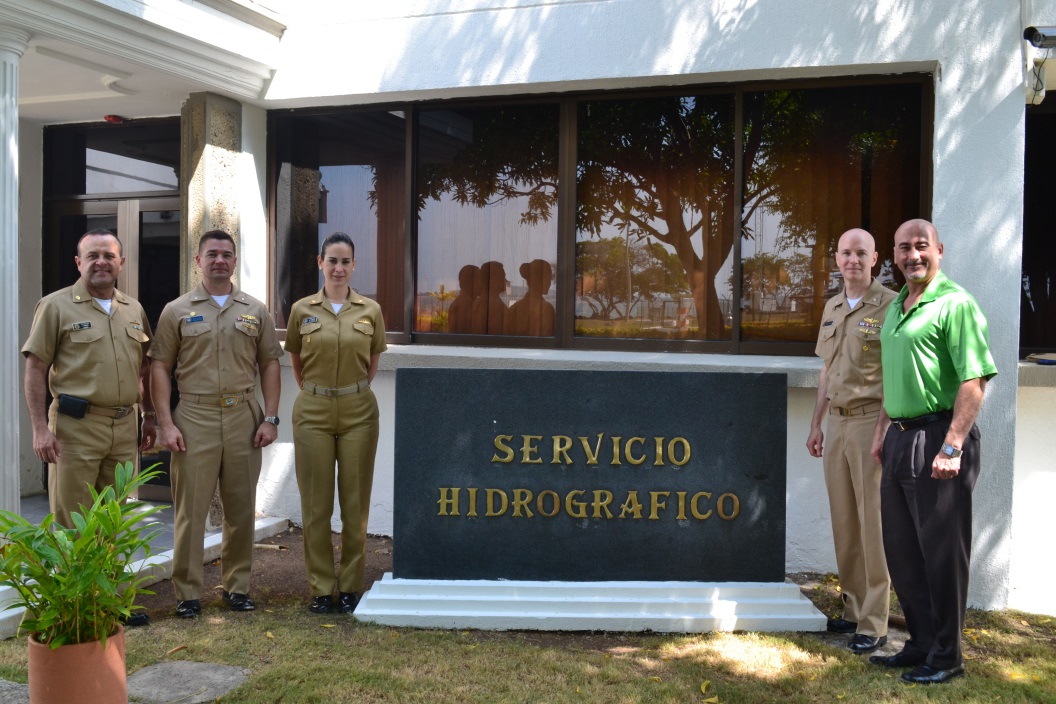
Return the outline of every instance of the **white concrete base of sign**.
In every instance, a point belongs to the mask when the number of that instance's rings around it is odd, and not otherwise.
[[[394,579],[389,572],[364,595],[354,614],[358,620],[382,625],[448,629],[582,631],[646,631],[680,633],[723,631],[825,631],[826,619],[793,583],[609,582],[563,582]]]

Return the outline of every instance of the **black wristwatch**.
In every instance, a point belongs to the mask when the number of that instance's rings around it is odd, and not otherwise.
[[[962,454],[962,450],[951,445],[947,443],[944,443],[941,448],[941,453],[952,459],[953,458],[959,458]]]
[[[265,416],[264,421],[272,424],[277,427],[279,425],[280,421],[279,417],[275,416]]]

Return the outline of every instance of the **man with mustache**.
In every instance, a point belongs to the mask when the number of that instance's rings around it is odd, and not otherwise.
[[[143,403],[142,450],[153,448],[156,433],[145,357],[152,331],[141,304],[115,288],[125,260],[119,240],[110,230],[94,229],[81,236],[74,259],[81,276],[73,285],[44,297],[37,303],[30,335],[22,350],[26,360],[24,391],[32,425],[34,450],[40,460],[49,463],[48,480],[50,509],[59,525],[72,529],[71,514],[92,503],[89,485],[99,490],[114,483],[116,464],[136,460],[138,427],[134,404]],[[54,399],[49,410],[45,402],[48,385]]]
[[[888,305],[897,295],[871,276],[878,257],[873,236],[863,229],[850,229],[839,238],[835,260],[844,280],[844,290],[828,301],[823,312],[816,352],[824,361],[819,380],[818,395],[806,445],[813,457],[822,457],[832,523],[833,536],[843,602],[843,614],[827,622],[828,631],[854,634],[847,647],[860,654],[874,651],[886,643],[889,607],[890,583],[884,552],[880,508],[880,464],[870,455],[877,418],[881,408],[882,388],[880,335]],[[823,447],[825,436],[821,423],[827,414],[828,447]]]
[[[975,422],[982,404],[987,381],[998,372],[988,348],[988,324],[973,296],[939,271],[945,248],[933,224],[919,219],[903,223],[895,233],[894,259],[907,283],[891,305],[881,334],[884,400],[873,444],[873,456],[883,463],[881,498],[884,544],[892,582],[905,616],[910,637],[899,654],[870,657],[872,663],[887,667],[914,668],[902,674],[902,680],[916,684],[944,683],[964,674],[961,638],[967,601],[972,533],[972,493],[980,468],[980,434]]]
[[[156,339],[150,351],[152,384],[158,403],[158,441],[172,451],[172,483],[175,513],[175,538],[172,579],[177,599],[176,616],[189,619],[201,614],[205,522],[218,481],[224,516],[221,555],[224,602],[231,611],[251,611],[256,607],[249,594],[255,519],[255,491],[261,468],[261,449],[276,440],[280,391],[279,357],[283,354],[269,313],[264,304],[241,291],[231,280],[237,265],[234,240],[228,233],[215,229],[202,235],[195,259],[203,281],[192,291],[168,304],[160,317]],[[180,402],[170,414],[171,373],[174,365]],[[265,406],[262,412],[256,398],[257,375]]]

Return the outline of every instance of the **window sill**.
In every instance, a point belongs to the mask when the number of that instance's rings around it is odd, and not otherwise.
[[[380,370],[389,371],[406,367],[542,369],[573,369],[611,371],[698,371],[752,373],[774,372],[788,374],[788,387],[817,388],[821,360],[813,357],[692,354],[653,352],[622,352],[600,351],[512,349],[414,345],[390,345],[380,359]]]

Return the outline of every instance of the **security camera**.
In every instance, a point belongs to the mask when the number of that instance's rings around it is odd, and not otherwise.
[[[1049,26],[1047,27],[1029,27],[1024,30],[1023,38],[1028,41],[1034,46],[1043,49],[1056,48],[1056,27]]]

